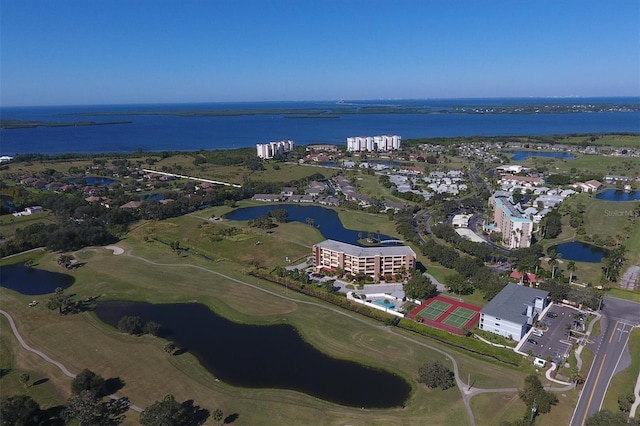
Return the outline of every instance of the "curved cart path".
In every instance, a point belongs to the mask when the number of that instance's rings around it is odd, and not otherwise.
[[[75,378],[77,375],[71,372],[61,363],[51,358],[43,352],[32,347],[26,343],[21,335],[18,330],[13,319],[9,313],[3,310],[0,310],[0,314],[4,315],[7,319],[16,338],[22,347],[26,350],[36,354],[42,358],[46,361],[54,365],[60,369],[62,373],[71,378]],[[129,404],[129,408],[140,413],[143,409],[133,404]],[[120,399],[116,395],[112,394],[108,396],[112,399]]]

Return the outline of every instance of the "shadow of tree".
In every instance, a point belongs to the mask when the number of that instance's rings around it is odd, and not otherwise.
[[[41,422],[38,424],[53,426],[61,426],[65,424],[64,416],[63,413],[65,409],[65,405],[59,405],[44,409],[41,412]]]
[[[173,354],[173,356],[178,356],[188,352],[188,348],[178,348]]]
[[[225,424],[229,424],[234,422],[239,418],[239,414],[237,413],[232,413],[225,418],[223,422]]]
[[[210,413],[208,409],[201,408],[200,406],[194,404],[194,400],[185,400],[181,405],[181,409],[184,413],[188,413],[188,417],[190,421],[189,424],[195,426],[204,424],[210,416]]]
[[[45,383],[49,381],[49,379],[47,378],[43,378],[38,380],[34,382],[33,382],[32,386],[37,386]]]
[[[125,387],[125,383],[120,377],[116,377],[114,378],[110,378],[105,380],[104,389],[105,396],[111,394],[117,393],[120,390]]]

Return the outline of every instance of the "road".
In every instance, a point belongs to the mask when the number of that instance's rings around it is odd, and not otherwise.
[[[570,424],[572,426],[583,426],[587,418],[600,411],[609,385],[613,376],[621,366],[620,362],[628,363],[629,352],[626,348],[631,330],[635,326],[640,326],[640,304],[610,297],[605,297],[602,305],[601,334],[588,347],[595,352],[594,360],[583,387]]]

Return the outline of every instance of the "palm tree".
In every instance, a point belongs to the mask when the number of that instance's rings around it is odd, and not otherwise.
[[[569,284],[572,284],[573,274],[577,269],[576,265],[574,261],[569,261],[567,265],[567,269],[570,273]]]
[[[223,413],[221,409],[218,408],[214,410],[213,415],[214,420],[216,421],[219,426],[221,421],[223,417]]]
[[[21,375],[20,373],[19,379],[20,383],[22,383],[25,387],[26,389],[28,386],[28,384],[30,380],[30,375],[27,373],[22,373]]]
[[[556,278],[555,277],[555,274],[558,261],[558,259],[562,257],[562,255],[554,250],[551,250],[549,254],[549,258],[548,263],[552,268],[552,279]]]

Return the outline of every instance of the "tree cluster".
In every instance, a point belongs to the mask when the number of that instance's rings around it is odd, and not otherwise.
[[[156,336],[160,331],[161,325],[157,323],[152,321],[144,322],[140,317],[136,316],[130,316],[124,315],[119,321],[117,327],[119,331],[125,332],[129,334],[134,335],[150,334]]]
[[[535,415],[539,413],[548,413],[553,405],[557,404],[558,400],[557,396],[553,393],[545,390],[542,385],[537,375],[530,375],[525,378],[524,388],[519,391],[520,399],[527,405],[527,413],[534,411]]]
[[[208,410],[194,404],[194,400],[187,400],[179,403],[172,394],[167,394],[161,401],[157,401],[145,409],[140,415],[140,423],[145,426],[195,426],[204,424],[211,415]],[[215,419],[218,423],[222,418],[222,411],[218,408],[215,412]]]
[[[417,381],[424,384],[431,389],[440,388],[445,390],[455,386],[455,377],[453,372],[442,364],[439,360],[433,362],[429,362],[423,365],[419,368]]]
[[[408,298],[420,300],[424,300],[434,296],[437,294],[437,287],[430,279],[417,271],[414,271],[411,278],[404,286],[403,291]]]

